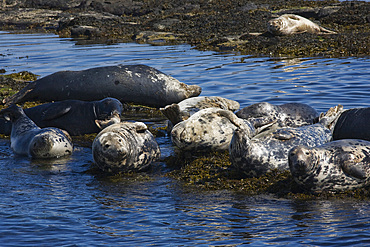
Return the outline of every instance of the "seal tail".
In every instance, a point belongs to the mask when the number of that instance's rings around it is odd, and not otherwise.
[[[2,103],[6,105],[4,106],[10,106],[8,105],[19,103],[25,101],[25,97],[32,91],[33,91],[36,85],[36,83],[35,82],[31,82],[25,87],[19,91],[15,94],[4,99],[3,99]]]

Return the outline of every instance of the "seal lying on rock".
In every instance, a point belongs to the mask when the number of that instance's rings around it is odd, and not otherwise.
[[[98,167],[103,170],[108,172],[131,171],[140,171],[146,168],[154,161],[160,157],[160,149],[153,135],[148,130],[146,125],[141,122],[123,122],[109,126],[101,131],[96,137],[93,142],[92,147],[93,158]]]
[[[258,125],[259,126],[264,125],[260,123],[252,123],[246,120],[238,118],[232,111],[215,108],[207,108],[199,111],[186,120],[180,122],[174,126],[171,132],[171,138],[173,143],[182,150],[204,151],[213,150],[224,150],[228,149],[229,144],[235,129],[243,127],[245,131],[244,133],[250,138],[256,134],[259,130],[257,131],[254,126]]]
[[[335,119],[337,113],[338,115],[341,108],[335,107],[329,110],[326,114],[326,118],[322,117],[322,123],[318,123],[313,125],[308,125],[295,128],[291,128],[287,127],[276,130],[272,129],[261,133],[250,139],[249,131],[242,128],[239,128],[235,131],[229,146],[230,158],[232,166],[243,172],[249,176],[260,176],[273,169],[288,170],[288,153],[291,148],[298,145],[306,145],[311,147],[323,144],[331,141],[332,136],[331,132],[327,126],[331,120]]]
[[[315,192],[328,191],[345,191],[370,185],[370,142],[365,140],[347,139],[345,140],[339,140],[327,143],[316,147],[298,146],[292,149],[289,153],[289,165],[291,173],[297,183],[307,190]]]
[[[239,109],[240,105],[239,103],[233,100],[215,96],[204,96],[200,97],[195,97],[184,100],[177,104],[176,103],[172,104],[160,109],[163,114],[170,120],[173,125],[175,125],[180,122],[187,119],[192,115],[200,110],[208,108],[218,108],[226,110],[235,111]]]
[[[12,127],[10,139],[11,141],[11,147],[15,154],[31,156],[33,158],[59,158],[59,157],[72,154],[73,146],[70,136],[67,132],[57,128],[40,128],[30,119],[26,116],[22,108],[15,105],[13,105],[0,111],[0,116],[1,116],[12,122]]]
[[[270,20],[267,25],[268,32],[274,35],[288,35],[302,33],[306,33],[304,32],[315,34],[336,34],[336,32],[326,29],[301,16],[293,14],[284,14],[277,18]]]
[[[245,107],[237,112],[236,111],[236,115],[241,118],[249,120],[250,119],[257,119],[259,118],[267,120],[276,120],[276,127],[298,127],[313,124],[315,120],[319,115],[317,111],[309,105],[300,103],[288,103],[280,105],[274,105],[267,102],[261,102]]]
[[[370,107],[365,108],[356,108],[350,109],[343,111],[338,119],[335,124],[333,130],[333,140],[346,139],[361,139],[370,141],[370,127],[369,123],[370,119]]]
[[[120,116],[123,109],[122,103],[118,100],[113,98],[106,98],[102,100],[89,102],[76,100],[67,100],[44,104],[32,108],[24,109],[25,114],[38,126],[42,128],[47,127],[56,127],[67,131],[71,135],[81,135],[85,134],[96,133],[107,126],[120,122]],[[11,130],[11,123],[0,118],[0,133],[7,135],[9,135]]]
[[[14,95],[3,100],[7,104],[38,100],[46,102],[73,99],[89,101],[98,100],[108,97],[116,98],[122,102],[128,102],[157,107],[163,107],[170,104],[179,102],[187,98],[197,96],[201,93],[201,87],[194,85],[187,85],[151,67],[143,65],[119,65],[94,68],[80,71],[61,71],[44,77],[31,83]]]

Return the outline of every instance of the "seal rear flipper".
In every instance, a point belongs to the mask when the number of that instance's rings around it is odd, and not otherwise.
[[[9,106],[9,105],[18,103],[26,101],[27,100],[24,100],[29,93],[33,91],[36,85],[36,82],[31,82],[25,87],[19,91],[15,94],[4,99],[3,100],[3,104],[4,102],[5,106]]]
[[[160,108],[160,111],[170,120],[173,125],[175,125],[180,122],[184,120],[181,115],[180,108],[178,104],[173,103],[173,104],[167,106],[163,108]]]

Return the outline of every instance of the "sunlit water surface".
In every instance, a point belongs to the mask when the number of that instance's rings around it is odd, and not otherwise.
[[[243,244],[264,245],[312,245],[319,246],[342,245],[349,246],[370,244],[370,202],[350,200],[316,200],[306,201],[282,199],[267,195],[252,197],[228,191],[206,191],[191,189],[164,176],[166,165],[162,163],[154,164],[154,168],[144,179],[128,178],[113,181],[98,177],[88,172],[93,164],[90,148],[76,146],[72,156],[58,161],[41,162],[15,156],[11,151],[9,139],[0,139],[0,246],[223,246],[239,246]],[[155,46],[134,44],[92,45],[81,45],[70,39],[62,39],[52,34],[14,34],[0,31],[0,67],[9,73],[27,71],[43,76],[62,70],[80,70],[94,67],[121,64],[145,64],[156,68],[188,84],[195,84],[202,87],[204,96],[220,96],[236,100],[244,107],[250,104],[263,101],[279,104],[290,102],[306,103],[321,111],[325,111],[330,107],[341,103],[346,108],[369,106],[370,58],[297,58],[293,59],[275,58],[257,58],[228,53],[200,52],[186,45],[174,46]],[[157,139],[164,156],[171,154],[172,147],[168,136]]]

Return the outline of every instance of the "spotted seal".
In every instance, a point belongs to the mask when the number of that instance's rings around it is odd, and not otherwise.
[[[102,130],[95,138],[92,145],[92,150],[93,158],[98,167],[104,171],[110,172],[129,171],[140,171],[146,169],[150,164],[152,162],[156,160],[160,157],[160,149],[153,135],[148,130],[146,125],[141,122],[123,122],[111,125]]]
[[[251,138],[247,128],[247,131],[242,128],[236,129],[232,137],[229,148],[231,162],[233,167],[243,172],[248,176],[260,176],[273,169],[288,170],[288,153],[291,148],[298,145],[306,145],[311,147],[323,144],[332,140],[332,134],[328,126],[336,117],[340,112],[340,107],[336,106],[329,109],[325,115],[326,117],[321,117],[321,122],[311,125],[307,125],[295,128],[288,127],[277,129],[272,129],[263,132]]]
[[[112,66],[98,67],[80,71],[60,71],[44,77],[28,84],[28,85],[17,93],[3,100],[4,104],[18,103],[36,100],[46,102],[66,100],[71,99],[88,101],[99,100],[108,97],[112,97],[124,102],[128,102],[157,107],[164,107],[170,104],[179,102],[187,98],[200,95],[201,89],[198,85],[188,85],[151,67],[144,65],[118,65]]]
[[[289,167],[294,180],[305,189],[314,192],[331,191],[336,192],[341,191],[345,191],[370,185],[370,141],[354,139],[346,139],[333,141],[316,147],[298,146],[289,151]]]
[[[336,34],[336,32],[326,29],[301,16],[293,14],[284,14],[279,17],[268,21],[267,28],[270,33],[274,35],[288,35],[301,33],[324,34]]]
[[[120,122],[120,116],[123,109],[122,103],[118,100],[113,98],[106,98],[99,101],[93,101],[89,102],[77,100],[69,100],[61,101],[39,105],[28,109],[24,109],[25,114],[38,126],[42,128],[47,127],[56,127],[67,131],[71,136],[80,135],[93,133],[97,133],[108,125]],[[0,133],[7,135],[9,135],[11,130],[11,122],[0,119]]]
[[[243,108],[236,113],[237,116],[244,119],[256,119],[261,118],[267,120],[276,120],[276,127],[299,127],[305,125],[309,125],[314,123],[319,114],[315,109],[310,106],[306,104],[300,103],[288,103],[280,105],[274,105],[267,102],[262,102],[253,104]]]
[[[244,129],[246,134],[251,137],[260,131],[260,128],[256,129],[255,126],[261,124],[253,123],[243,119],[238,118],[232,111],[216,108],[208,108],[198,111],[186,120],[180,122],[174,126],[171,132],[171,138],[173,143],[181,150],[194,151],[223,150],[227,150],[233,134],[236,128],[241,127]],[[268,126],[267,122],[265,126]]]
[[[176,103],[172,104],[160,109],[163,114],[170,120],[173,125],[175,125],[180,122],[187,119],[192,115],[200,110],[208,108],[218,108],[226,110],[235,111],[239,109],[240,105],[237,101],[232,100],[216,96],[201,96],[199,97],[195,97],[186,99],[182,101],[177,104]]]
[[[51,127],[49,128],[40,128],[30,119],[26,116],[22,108],[12,104],[11,106],[0,111],[0,116],[1,116],[12,122],[12,127],[10,139],[12,149],[16,154],[29,156],[33,158],[58,158],[72,153],[73,147],[70,136],[67,132],[60,129]]]

